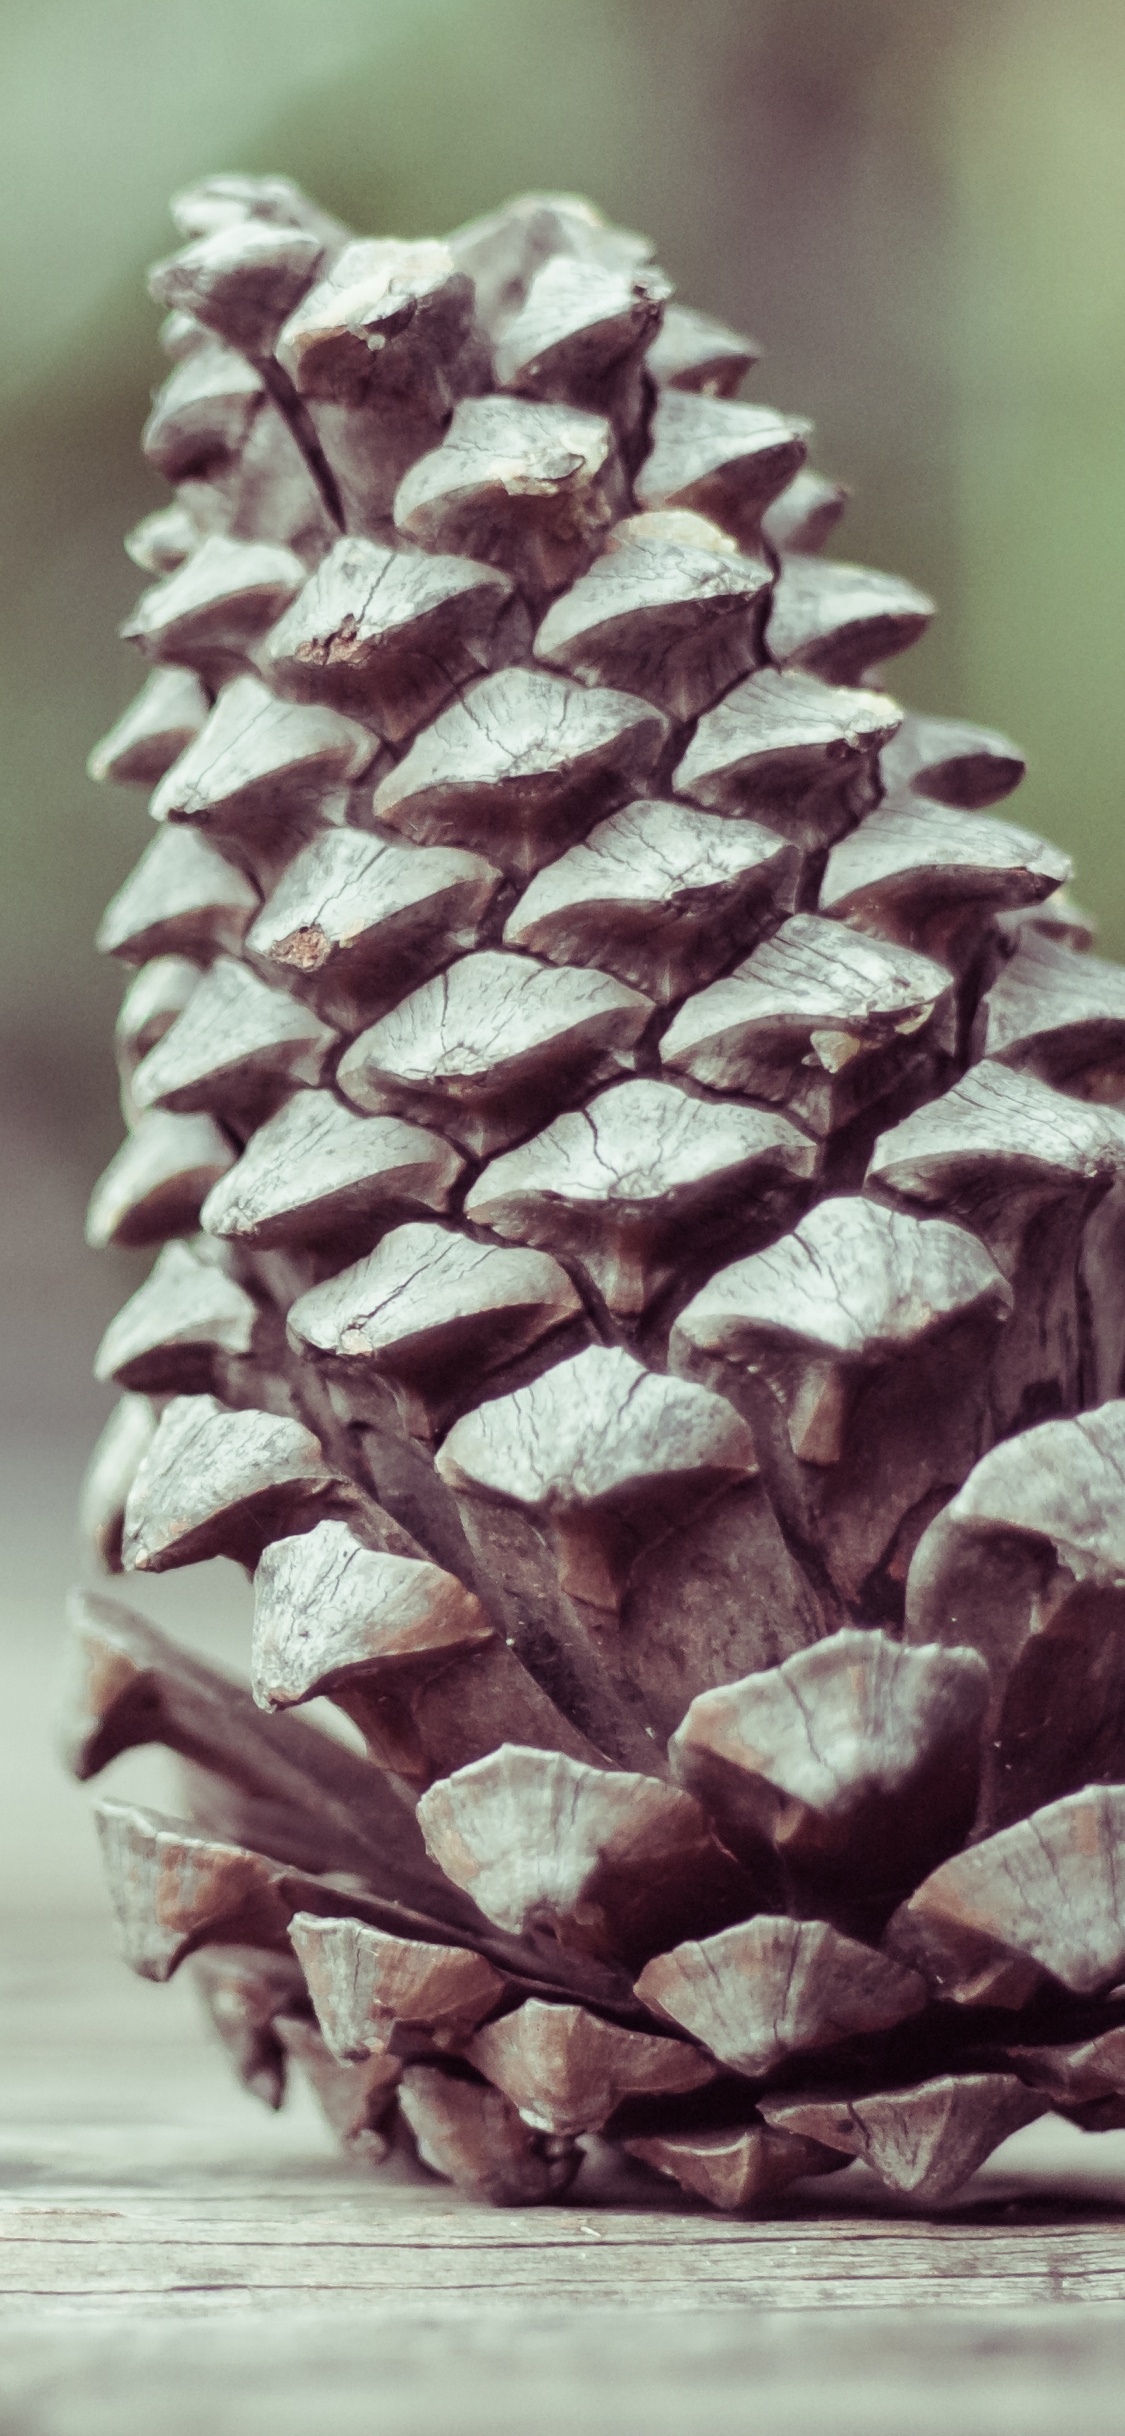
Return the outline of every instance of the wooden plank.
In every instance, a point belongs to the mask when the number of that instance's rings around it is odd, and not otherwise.
[[[661,2183],[611,2181],[591,2168],[562,2206],[488,2209],[439,2184],[390,2179],[342,2160],[303,2085],[276,2117],[241,2094],[206,2031],[186,1973],[159,1992],[121,1970],[102,1919],[0,1923],[0,2425],[27,2436],[300,2436],[321,2423],[342,2436],[564,2436],[612,2417],[615,2436],[746,2436],[747,2429],[820,2436],[829,2409],[834,2436],[947,2436],[951,2426],[982,2436],[1054,2436],[1073,2420],[1087,2436],[1120,2436],[1125,2321],[1125,2132],[1090,2140],[1054,2118],[1030,2127],[987,2165],[957,2208],[928,2215],[888,2200],[862,2166],[788,2191],[767,2217],[719,2217]]]
[[[185,1979],[158,1994],[119,1970],[106,1926],[96,1920],[6,1927],[0,1976],[0,2418],[43,2436],[257,2436],[303,2436],[319,2414],[338,2436],[413,2435],[439,2428],[464,2436],[568,2436],[612,2410],[616,2436],[743,2436],[748,2424],[814,2436],[831,2396],[834,2436],[942,2436],[956,2423],[981,2436],[1053,2436],[1073,2411],[1087,2436],[1118,2436],[1125,2349],[1125,2133],[1087,2141],[1061,2123],[1029,2128],[975,2183],[968,2205],[932,2218],[889,2206],[860,2166],[788,2197],[769,2218],[719,2218],[656,2184],[606,2191],[595,2180],[560,2208],[485,2210],[437,2184],[399,2184],[341,2162],[304,2091],[276,2118],[241,2095],[205,2034]]]
[[[13,2329],[5,2380],[24,2428],[49,2436],[130,2436],[134,2428],[174,2436],[238,2429],[239,2436],[305,2436],[310,2425],[330,2425],[334,2436],[417,2436],[438,2428],[462,2436],[572,2435],[575,2428],[611,2423],[618,2436],[745,2436],[749,2428],[802,2436],[824,2429],[829,2408],[835,2436],[946,2436],[950,2426],[971,2427],[973,2436],[1054,2436],[1080,2412],[1084,2436],[1118,2436],[1124,2338],[1112,2312],[1049,2310],[1033,2336],[1022,2340],[1010,2315],[991,2333],[978,2319],[958,2328],[910,2310],[874,2329],[866,2311],[851,2319],[735,2315],[622,2320],[607,2309],[576,2323],[564,2313],[517,2328],[508,2315],[479,2311],[472,2322],[369,2321],[365,2313],[297,2324],[283,2311],[258,2324],[207,2297],[185,2295],[161,2336],[132,2318],[55,2326],[50,2345]]]
[[[798,2274],[783,2242],[759,2258],[706,2245],[620,2251],[609,2264],[601,2244],[575,2245],[560,2265],[558,2251],[521,2246],[504,2251],[502,2264],[493,2248],[445,2251],[433,2247],[275,2244],[265,2259],[255,2243],[159,2242],[17,2245],[12,2260],[5,2259],[0,2292],[12,2299],[111,2293],[161,2296],[201,2286],[299,2295],[363,2293],[377,2306],[479,2293],[510,2307],[567,2297],[604,2306],[608,2290],[632,2306],[744,2305],[758,2307],[1011,2306],[1059,2299],[1120,2303],[1125,2297],[1125,2258],[1118,2228],[1114,2243],[1118,2263],[1094,2240],[1070,2246],[1051,2237],[983,2266],[970,2242],[954,2261],[931,2259],[917,2242],[878,2246],[873,2258],[842,2264],[839,2244],[829,2237],[801,2257]]]

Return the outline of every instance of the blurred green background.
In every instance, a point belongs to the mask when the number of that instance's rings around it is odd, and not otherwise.
[[[4,1228],[5,1420],[43,1440],[89,1432],[102,1402],[86,1376],[96,1332],[127,1284],[127,1264],[89,1261],[79,1243],[81,1202],[118,1132],[108,1041],[119,974],[100,968],[89,944],[98,913],[148,835],[143,799],[88,786],[83,758],[142,674],[114,633],[139,586],[119,536],[159,495],[135,442],[159,370],[143,265],[170,245],[166,193],[201,172],[230,166],[290,171],[361,228],[418,232],[448,226],[528,184],[588,190],[612,216],[650,230],[683,295],[757,331],[767,350],[754,393],[816,417],[816,462],[856,489],[842,548],[920,580],[942,603],[932,636],[897,674],[909,700],[1009,727],[1032,757],[1019,814],[1073,848],[1109,949],[1125,947],[1125,853],[1118,848],[1119,770],[1125,750],[1125,417],[1125,14],[1115,0],[534,0],[96,0],[5,0],[0,17],[0,239],[6,299],[0,352],[3,818],[0,1101],[7,1144]]]

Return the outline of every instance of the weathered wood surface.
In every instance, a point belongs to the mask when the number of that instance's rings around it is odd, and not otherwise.
[[[1094,2140],[1051,2120],[1019,2132],[952,2210],[878,2197],[864,2165],[770,2195],[763,2215],[718,2216],[663,2176],[607,2189],[590,2167],[552,2208],[485,2207],[443,2184],[398,2182],[343,2156],[300,2079],[280,2116],[254,2106],[232,2080],[186,1978],[158,1991],[121,1973],[101,1920],[7,1921],[0,1978],[0,2327],[0,2407],[19,2436],[278,2436],[300,2436],[327,2409],[335,2436],[415,2436],[420,2429],[567,2436],[611,2408],[621,2436],[679,2436],[694,2426],[733,2436],[755,2425],[811,2436],[830,2422],[837,2436],[946,2436],[952,2424],[982,2436],[1051,2436],[1074,2424],[1087,2436],[1118,2436],[1125,2351],[1125,2133]]]

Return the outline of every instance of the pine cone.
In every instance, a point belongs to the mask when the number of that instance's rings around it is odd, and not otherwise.
[[[106,1801],[100,1822],[128,1960],[158,1980],[192,1956],[242,2078],[274,2104],[297,2057],[344,2139],[376,2158],[392,2148],[493,2199],[546,2200],[566,2186],[592,2133],[728,2209],[862,2156],[891,2189],[940,2201],[1013,2129],[1050,2108],[1090,2127],[1125,2123],[1125,1041],[1125,975],[1092,959],[1062,853],[989,813],[1024,767],[1002,736],[899,710],[877,672],[924,629],[931,605],[905,582],[817,556],[845,495],[805,467],[807,426],[737,397],[753,343],[678,305],[644,245],[571,198],[527,196],[441,242],[355,241],[282,181],[221,178],[179,200],[184,249],[152,275],[174,364],[145,434],[176,495],[128,544],[153,579],[127,627],[154,672],[93,759],[94,774],[151,786],[156,835],[104,918],[101,946],[136,967],[117,1030],[128,1138],[93,1193],[91,1240],[165,1248],[102,1342],[97,1370],[126,1391],[90,1474],[89,1523],[105,1566],[146,1574],[223,1553],[255,1577],[254,1701],[108,1599],[80,1596],[76,1772],[158,1739],[186,1763],[183,1821]],[[325,1694],[362,1730],[366,1760],[289,1712]]]

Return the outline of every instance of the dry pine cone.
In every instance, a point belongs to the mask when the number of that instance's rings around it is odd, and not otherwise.
[[[125,1390],[89,1475],[89,1522],[105,1567],[146,1574],[222,1553],[254,1574],[254,1700],[109,1599],[78,1597],[77,1773],[155,1739],[186,1762],[182,1821],[106,1801],[100,1823],[128,1960],[159,1980],[190,1956],[244,2081],[275,2105],[296,2057],[344,2139],[375,2159],[392,2148],[494,2200],[544,2200],[566,2188],[592,2132],[728,2209],[862,2156],[891,2189],[941,2201],[1013,2129],[1051,2108],[1090,2128],[1125,2123],[1125,1031],[1125,975],[1091,958],[1062,853],[987,810],[1020,780],[1020,754],[992,732],[900,711],[879,671],[924,629],[931,604],[903,581],[818,556],[845,494],[805,468],[807,425],[739,398],[753,343],[677,304],[645,245],[570,197],[526,196],[441,242],[356,241],[281,179],[211,178],[174,207],[185,247],[152,274],[173,362],[144,439],[176,494],[128,543],[152,580],[127,627],[153,674],[93,758],[94,775],[151,787],[155,835],[104,917],[100,945],[135,968],[117,1030],[128,1137],[92,1196],[92,1241],[165,1248],[102,1342],[98,1374]],[[289,1712],[324,1694],[362,1730],[366,1759]]]

